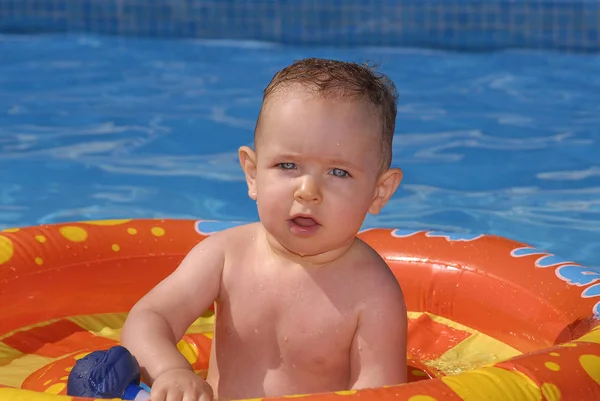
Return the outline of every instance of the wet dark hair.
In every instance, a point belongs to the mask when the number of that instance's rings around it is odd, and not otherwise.
[[[350,62],[313,58],[307,58],[295,62],[276,73],[264,91],[263,96],[263,105],[261,109],[261,115],[268,99],[278,92],[294,84],[300,84],[313,91],[319,96],[334,97],[342,99],[359,100],[365,100],[378,108],[380,113],[382,132],[381,131],[382,169],[389,169],[392,157],[392,144],[395,127],[398,94],[394,83],[385,75],[376,71],[375,66]],[[259,115],[255,131],[255,146],[258,137],[261,116]]]

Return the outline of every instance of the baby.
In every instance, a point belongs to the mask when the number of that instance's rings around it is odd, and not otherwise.
[[[404,383],[406,379],[406,345],[407,317],[403,295],[395,277],[382,258],[356,235],[367,213],[377,214],[394,193],[402,178],[400,169],[390,168],[397,99],[395,86],[390,80],[366,67],[353,63],[307,58],[278,71],[265,90],[254,138],[254,149],[243,145],[238,151],[250,198],[256,201],[260,221],[213,234],[195,246],[174,272],[149,292],[131,309],[120,339],[138,360],[147,383],[152,385],[152,401],[240,399],[357,389]],[[191,323],[215,303],[216,321],[207,379],[197,375],[175,346]]]

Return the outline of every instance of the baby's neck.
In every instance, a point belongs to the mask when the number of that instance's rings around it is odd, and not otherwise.
[[[307,268],[317,268],[329,265],[339,260],[347,254],[356,240],[356,238],[353,238],[346,243],[334,249],[312,255],[302,255],[294,252],[284,246],[261,226],[267,245],[270,251],[275,257],[283,259],[287,262]]]

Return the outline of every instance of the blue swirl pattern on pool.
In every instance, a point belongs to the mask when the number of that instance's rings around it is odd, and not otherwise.
[[[195,223],[195,229],[199,234],[206,235],[210,235],[231,228],[239,226],[243,224],[248,224],[243,222],[223,221],[216,221],[200,220]]]
[[[392,237],[409,237],[422,232],[424,231],[420,231],[401,229],[393,229],[391,233]]]
[[[431,232],[427,232],[426,235],[427,237],[436,238],[434,237],[443,238],[449,241],[472,241],[482,237],[484,235],[480,234],[456,233]]]
[[[535,266],[541,268],[545,268],[567,263],[574,263],[571,261],[563,258],[559,256],[553,254],[549,254],[543,251],[533,248],[526,247],[524,248],[518,248],[512,251],[511,254],[514,257],[520,257],[534,255],[544,255],[535,261]]]
[[[426,237],[435,238],[443,238],[449,241],[472,241],[482,237],[484,234],[462,233],[439,232],[435,231],[428,231],[424,233]],[[391,234],[392,236],[397,237],[409,237],[418,233],[424,232],[423,230],[419,231],[399,229],[394,229]]]
[[[581,287],[589,286],[582,291],[581,298],[588,298],[600,296],[600,283],[593,284],[600,280],[600,271],[587,267],[582,266],[573,262],[544,251],[531,247],[522,247],[511,250],[511,256],[517,258],[542,255],[535,262],[536,268],[553,268],[557,277],[569,285]],[[594,315],[600,315],[600,301],[593,308]]]
[[[600,273],[591,269],[577,265],[570,265],[563,265],[556,269],[556,272],[559,278],[571,285],[581,286],[585,286],[590,284],[596,281],[600,280]]]
[[[583,298],[591,298],[600,296],[600,283],[596,283],[600,280],[600,273],[599,271],[577,265],[566,264],[556,269],[556,276],[571,285],[580,286],[582,287],[589,286],[582,291],[581,296]],[[594,305],[593,311],[595,315],[600,317],[600,301]]]
[[[596,285],[589,287],[582,292],[582,297],[589,298],[593,297],[600,296],[600,284],[596,284]]]

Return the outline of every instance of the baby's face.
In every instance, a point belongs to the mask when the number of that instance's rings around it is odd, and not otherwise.
[[[342,247],[353,241],[373,201],[381,165],[381,149],[380,145],[381,123],[375,107],[364,101],[336,100],[309,95],[302,91],[287,93],[270,101],[263,113],[257,145],[257,169],[256,184],[258,209],[261,220],[269,233],[284,247],[300,255],[316,255]]]

